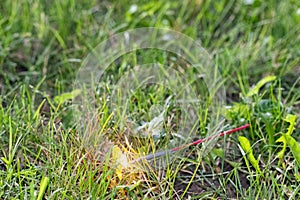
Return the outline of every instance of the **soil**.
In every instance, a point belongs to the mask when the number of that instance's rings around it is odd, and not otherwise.
[[[218,180],[222,180],[222,175],[225,180],[231,173],[233,173],[234,168],[228,163],[226,161],[224,164],[223,172],[228,172],[227,174],[221,175],[209,170],[208,166],[200,166],[197,171],[196,175],[185,196],[184,195],[184,199],[188,199],[190,195],[192,197],[200,196],[207,198],[212,197],[210,198],[225,199],[235,199],[237,198],[236,194],[238,194],[237,188],[229,181],[227,181],[224,188]],[[192,174],[190,172],[194,172],[196,166],[192,166],[189,173],[182,171],[178,173],[178,177],[175,184],[175,189],[179,195],[182,195],[188,184],[188,181],[192,178]],[[238,171],[237,172],[242,189],[247,189],[249,186],[249,182],[245,173]],[[214,168],[216,169],[221,169],[221,163]],[[234,175],[229,178],[234,181]],[[224,191],[226,191],[226,196],[220,194],[224,194]]]

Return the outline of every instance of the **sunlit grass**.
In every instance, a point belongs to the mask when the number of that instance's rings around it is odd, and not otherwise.
[[[108,1],[79,1],[71,0],[50,2],[41,0],[23,1],[4,0],[0,5],[0,158],[0,199],[144,199],[213,199],[217,198],[256,199],[298,199],[300,194],[299,179],[299,167],[289,147],[279,162],[277,154],[281,149],[281,144],[275,141],[286,131],[287,125],[283,119],[289,114],[296,115],[295,129],[292,135],[299,143],[300,95],[300,37],[299,11],[300,5],[297,1],[251,1],[233,0],[211,1]],[[148,137],[130,134],[130,120],[135,122],[135,129],[150,121],[161,112],[161,107],[151,107],[153,103],[164,105],[167,98],[171,96],[169,88],[157,85],[142,88],[132,93],[128,101],[131,115],[127,116],[120,112],[111,110],[110,103],[119,103],[109,98],[113,93],[112,82],[117,80],[128,70],[140,63],[158,63],[180,69],[188,66],[187,61],[173,59],[174,55],[154,50],[132,52],[118,59],[107,72],[107,79],[103,79],[96,90],[96,122],[89,118],[84,119],[93,123],[74,124],[80,117],[69,97],[60,102],[55,98],[72,91],[77,72],[83,60],[92,49],[102,41],[119,32],[138,27],[155,27],[168,28],[184,33],[200,43],[211,55],[222,76],[226,90],[226,108],[221,109],[225,119],[225,127],[236,127],[250,122],[250,128],[234,135],[220,138],[215,146],[204,156],[202,146],[190,147],[172,157],[163,157],[154,164],[145,162],[131,168],[130,161],[147,154],[169,147],[171,138]],[[196,114],[199,127],[189,139],[194,140],[205,137],[209,132],[207,125],[211,119],[206,104],[196,105],[200,107]],[[262,176],[258,174],[251,164],[247,166],[239,146],[238,135],[243,135],[249,140],[254,156],[258,161]],[[166,113],[173,116],[162,129],[176,133],[179,109],[169,107]],[[275,80],[263,85],[254,96],[247,95],[258,82],[269,75],[276,76]],[[123,159],[120,163],[112,161],[112,149],[115,146],[119,148],[118,154]],[[85,128],[98,135],[94,138],[84,134]],[[194,84],[194,88],[202,89],[201,81]]]

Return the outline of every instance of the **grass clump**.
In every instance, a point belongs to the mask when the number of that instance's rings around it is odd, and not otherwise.
[[[242,1],[238,0],[206,1],[101,1],[77,1],[71,0],[47,2],[42,0],[18,1],[3,0],[0,7],[0,199],[191,199],[233,198],[238,199],[298,199],[300,194],[299,179],[299,163],[300,63],[300,26],[299,3],[293,0],[283,1]],[[73,89],[77,71],[84,59],[100,42],[126,30],[142,27],[168,28],[185,34],[197,41],[209,52],[221,75],[226,92],[226,105],[219,111],[225,118],[219,129],[226,129],[249,123],[250,129],[237,133],[247,139],[247,149],[238,139],[237,135],[222,137],[204,155],[202,146],[190,147],[172,157],[156,160],[161,163],[128,168],[112,163],[113,146],[119,157],[126,154],[131,159],[172,146],[176,146],[180,140],[174,133],[172,137],[164,137],[170,132],[175,133],[181,128],[178,124],[182,110],[170,105],[166,111],[167,121],[163,121],[163,131],[152,137],[132,136],[123,119],[137,123],[134,127],[140,127],[161,114],[161,107],[150,107],[156,103],[164,104],[173,91],[163,85],[149,85],[133,92],[129,101],[130,117],[116,112],[111,108],[114,82],[140,63],[157,63],[161,66],[171,66],[179,71],[189,69],[189,63],[171,53],[157,50],[134,51],[122,56],[111,64],[104,79],[95,85],[97,122],[90,126],[97,136],[85,135],[83,131],[89,124],[74,123],[79,115],[72,101],[85,92]],[[214,127],[206,126],[214,119],[203,101],[207,100],[204,94],[202,103],[196,103],[195,117],[198,123],[190,140],[206,137]],[[194,89],[203,89],[203,82],[194,82],[196,72],[190,70],[186,81],[192,82]]]

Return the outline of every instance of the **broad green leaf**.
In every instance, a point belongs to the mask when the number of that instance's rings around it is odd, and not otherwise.
[[[300,172],[299,174],[295,174],[295,176],[299,182],[300,180]]]
[[[213,154],[218,157],[222,158],[224,156],[224,152],[222,148],[216,148],[212,150],[212,154]]]
[[[252,149],[249,141],[246,137],[240,136],[239,135],[238,139],[243,150],[247,153],[247,152],[252,153]]]
[[[280,158],[278,159],[282,159],[285,153],[285,152],[287,145],[287,137],[285,136],[291,136],[292,132],[294,131],[295,127],[294,128],[296,121],[296,115],[294,115],[288,114],[285,118],[284,120],[289,123],[289,126],[286,133],[283,133],[281,137],[276,140],[276,142],[281,142],[283,143],[283,147],[281,151],[277,153],[277,156]]]
[[[257,172],[261,173],[261,171],[259,167],[259,163],[257,159],[254,157],[252,149],[249,141],[246,137],[240,136],[239,135],[238,139],[243,150],[247,155],[248,160],[249,160],[252,165],[256,170]]]
[[[44,199],[43,198],[44,194],[48,185],[50,180],[49,177],[43,177],[41,181],[39,193],[37,199],[38,200]]]
[[[9,165],[10,161],[9,163],[9,160],[5,159],[7,158],[1,157],[1,160],[7,165]]]
[[[68,93],[64,93],[58,96],[55,96],[54,99],[55,103],[60,104],[62,104],[68,100],[70,100],[74,98],[80,94],[81,94],[81,90],[77,89],[73,91]]]
[[[286,134],[285,136],[287,144],[291,150],[294,157],[295,158],[298,165],[300,168],[300,146],[296,140],[291,136]]]
[[[291,135],[295,128],[294,125],[295,127],[296,121],[296,115],[294,115],[288,114],[284,120],[289,123],[290,123],[289,127],[288,128],[288,132],[287,130],[286,135]]]
[[[276,79],[276,76],[268,76],[264,78],[257,83],[255,87],[254,87],[248,92],[246,96],[249,97],[253,96],[254,95],[259,93],[260,88],[266,84],[267,83],[272,81]]]
[[[286,142],[286,138],[282,135],[281,137],[276,140],[276,142],[282,142],[283,144],[282,150],[281,151],[277,153],[277,157],[278,155],[279,159],[282,159],[284,156],[287,144]]]

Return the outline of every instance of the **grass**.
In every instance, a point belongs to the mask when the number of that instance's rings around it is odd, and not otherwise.
[[[63,1],[23,0],[12,1],[4,0],[0,5],[0,153],[0,199],[195,199],[228,199],[298,199],[300,194],[299,179],[299,165],[289,145],[281,159],[277,156],[283,144],[275,141],[286,131],[289,124],[284,120],[288,114],[297,115],[295,129],[292,134],[299,144],[300,94],[300,34],[299,15],[300,3],[294,0],[280,1],[254,1],[250,4],[237,0],[207,1],[125,1],[67,0]],[[222,114],[225,114],[224,129],[250,123],[250,129],[219,139],[216,145],[204,154],[201,146],[190,148],[168,159],[162,159],[151,165],[146,164],[140,168],[123,169],[120,178],[108,153],[110,146],[118,145],[121,151],[131,155],[147,153],[178,144],[166,133],[183,128],[177,125],[182,111],[175,106],[168,107],[167,113],[174,116],[164,126],[166,137],[159,136],[153,137],[131,136],[123,123],[126,118],[140,126],[143,122],[152,120],[160,114],[161,108],[151,106],[158,103],[163,104],[172,91],[161,85],[152,85],[136,90],[129,99],[130,116],[120,112],[116,114],[111,110],[110,103],[116,103],[118,108],[121,103],[111,98],[114,84],[125,73],[139,64],[157,62],[160,67],[164,65],[172,66],[176,69],[189,69],[189,63],[173,54],[157,50],[148,50],[131,52],[119,58],[111,64],[97,87],[97,111],[99,119],[92,130],[99,133],[95,139],[81,132],[88,124],[73,124],[77,116],[74,106],[69,98],[60,102],[56,99],[72,91],[77,72],[86,56],[102,41],[120,32],[139,27],[152,27],[167,28],[181,32],[198,41],[208,51],[219,70],[226,89],[226,107],[222,108]],[[192,135],[193,139],[204,138],[214,127],[208,130],[207,126],[212,119],[206,104],[195,104],[195,115],[200,127]],[[253,167],[247,153],[243,151],[238,139],[239,134],[249,139],[254,158],[259,161],[260,173]],[[262,86],[257,94],[246,96],[256,84],[269,75],[275,75],[276,79]],[[193,76],[187,76],[188,81],[194,89],[203,89],[203,82],[194,80]],[[197,72],[187,70],[190,75]]]

